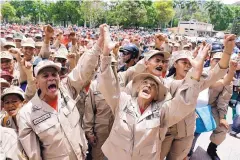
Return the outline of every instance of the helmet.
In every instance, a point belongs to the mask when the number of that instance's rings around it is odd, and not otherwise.
[[[134,44],[128,44],[126,45],[122,47],[121,47],[119,51],[122,52],[127,52],[131,53],[131,59],[137,58],[139,53],[139,51],[138,47]]]
[[[212,43],[212,48],[211,52],[222,52],[223,50],[223,46],[221,44],[217,43]]]

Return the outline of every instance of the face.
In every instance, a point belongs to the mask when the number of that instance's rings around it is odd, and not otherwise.
[[[66,66],[66,64],[67,60],[63,58],[54,58],[54,62],[57,63],[61,63],[62,67]]]
[[[24,54],[24,59],[25,57],[27,61],[30,61],[32,58],[34,54],[35,49],[32,47],[27,46],[22,48],[24,49],[22,50]]]
[[[214,68],[215,66],[220,60],[219,58],[214,58],[213,60],[212,58],[210,64],[211,68]]]
[[[157,84],[153,79],[150,78],[143,80],[141,83],[138,94],[138,98],[140,98],[151,101],[154,100],[155,96],[156,98],[157,92]]]
[[[16,116],[19,110],[23,105],[23,102],[18,95],[14,94],[8,94],[10,95],[6,95],[3,99],[3,103],[4,109],[8,114],[10,116]]]
[[[4,49],[7,51],[12,48],[15,48],[13,46],[7,45],[8,46],[4,46]]]
[[[236,45],[239,49],[240,47],[240,42],[236,43]]]
[[[184,78],[189,70],[190,70],[192,66],[191,65],[190,61],[187,59],[180,59],[174,63],[174,67],[176,68],[176,75],[180,76],[178,77],[182,77]]]
[[[60,80],[59,75],[56,69],[55,68],[49,67],[50,68],[45,68],[41,70],[37,76],[37,86],[40,90],[41,88],[41,96],[52,99],[56,97],[58,93],[59,83]]]
[[[36,56],[39,55],[41,48],[42,47],[36,47],[35,50],[35,54]]]
[[[146,60],[147,71],[152,74],[159,77],[160,76],[162,75],[163,67],[164,69],[165,60],[163,56],[164,55],[156,55],[152,57],[147,61]]]
[[[131,53],[124,51],[125,52],[121,52],[122,61],[125,63],[131,58]]]
[[[173,48],[173,52],[180,50],[179,49],[179,47],[174,46]]]
[[[14,61],[9,59],[3,58],[0,60],[1,62],[1,70],[6,71],[12,74],[13,73],[14,65]]]
[[[169,60],[165,60],[165,62],[163,66],[163,70],[161,71],[166,72],[167,72],[167,71],[169,64]]]
[[[21,40],[19,39],[15,39],[16,48],[21,48]]]

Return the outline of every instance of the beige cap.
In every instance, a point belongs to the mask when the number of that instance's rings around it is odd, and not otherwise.
[[[44,42],[35,42],[35,47],[42,47],[43,43]]]
[[[161,53],[164,57],[164,59],[168,59],[170,57],[170,53],[165,51],[153,50],[151,50],[149,51],[145,53],[144,52],[144,57],[147,62],[151,57],[152,57],[156,55],[161,55]]]
[[[24,92],[20,87],[16,86],[11,86],[8,88],[4,89],[2,95],[1,96],[1,100],[3,100],[3,98],[7,95],[11,94],[15,94],[19,95],[22,99],[23,101],[25,98],[25,93]]]
[[[45,68],[51,67],[55,68],[58,72],[61,70],[61,64],[59,63],[54,63],[53,61],[47,60],[42,60],[44,61],[40,61],[34,69],[34,73],[36,77],[37,76],[39,72],[40,71]]]
[[[68,51],[65,47],[60,47],[54,55],[54,58],[60,58],[67,59]]]
[[[12,38],[13,40],[13,34],[9,34],[4,37],[6,38]]]
[[[6,41],[3,46],[5,47],[6,46],[11,46],[15,48],[16,48],[16,46],[14,42]]]
[[[0,54],[0,59],[4,58],[7,59],[13,60],[13,56],[7,51],[2,51]]]
[[[185,48],[189,48],[190,46],[191,45],[187,44],[183,46],[183,50]]]
[[[23,39],[21,43],[21,46],[24,47],[30,47],[35,48],[35,41],[31,38],[25,38],[27,39]]]
[[[5,84],[9,86],[10,88],[10,83],[5,80],[4,78],[0,78],[0,83],[2,87],[2,84]]]
[[[176,47],[180,47],[180,44],[176,42],[175,41],[173,46]]]
[[[180,51],[176,51],[172,53],[172,56],[170,62],[170,66],[174,66],[173,65],[177,60],[182,59],[186,59],[191,60],[192,58],[191,52],[187,50],[182,50]]]
[[[167,89],[164,85],[163,83],[164,83],[162,79],[151,74],[147,73],[142,73],[140,74],[139,74],[133,78],[132,85],[132,96],[136,97],[139,91],[138,91],[140,84],[141,86],[142,81],[148,78],[150,78],[154,80],[157,84],[158,86],[157,91],[158,91],[157,95],[154,100],[159,101],[160,101],[164,100],[167,93]]]
[[[215,59],[221,59],[222,58],[222,54],[224,53],[221,52],[216,52],[213,56],[212,58]]]

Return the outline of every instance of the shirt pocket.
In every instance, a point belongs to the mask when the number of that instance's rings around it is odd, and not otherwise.
[[[45,114],[44,114],[40,116],[39,117],[32,120],[34,126],[34,130],[36,134],[39,134],[43,132],[52,128],[58,123],[58,119],[57,116],[51,113],[47,113]]]
[[[118,120],[117,118],[117,123],[114,127],[114,131],[121,137],[124,139],[128,140],[128,141],[133,139],[133,137],[132,124],[128,123],[132,120],[127,120],[127,117],[125,113],[120,113],[119,116]]]

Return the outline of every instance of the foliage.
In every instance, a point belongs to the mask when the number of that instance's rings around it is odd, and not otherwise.
[[[149,28],[164,27],[174,27],[178,26],[179,21],[184,20],[189,21],[187,20],[195,19],[202,22],[212,23],[215,30],[222,30],[231,29],[230,25],[240,14],[240,5],[226,5],[219,1],[214,1],[178,0],[114,0],[110,1],[96,0],[92,1],[86,0],[70,1],[72,0],[56,0],[52,1],[42,0],[18,0],[10,1],[8,2],[4,2],[1,7],[1,12],[4,22],[31,23],[52,23],[56,25],[60,24],[66,26],[70,24],[85,25],[83,26],[95,27],[102,23],[106,22],[110,25],[117,25],[125,27],[145,27]]]

